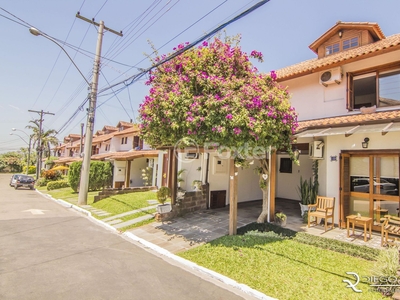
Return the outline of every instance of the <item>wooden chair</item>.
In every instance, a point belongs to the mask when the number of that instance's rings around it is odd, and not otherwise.
[[[384,217],[384,221],[381,227],[381,246],[388,245],[395,245],[398,240],[400,237],[400,217],[393,216],[389,215],[385,215]],[[395,236],[390,239],[389,235],[393,236]]]
[[[308,227],[310,227],[310,224],[313,223],[316,225],[318,224],[318,218],[324,219],[325,225],[325,231],[327,231],[328,223],[328,219],[332,220],[331,221],[331,225],[330,226],[332,230],[334,227],[334,215],[335,197],[329,197],[317,196],[316,203],[314,204],[308,205]],[[311,221],[311,217],[315,217],[315,221]]]

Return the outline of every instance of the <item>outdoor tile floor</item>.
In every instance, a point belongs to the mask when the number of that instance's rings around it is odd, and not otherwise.
[[[180,218],[165,222],[156,222],[130,230],[134,235],[174,253],[187,250],[220,237],[228,234],[229,222],[229,207],[224,208],[203,210],[188,214]],[[283,199],[276,199],[276,210],[280,210],[286,213],[287,217],[287,228],[297,231],[304,231],[311,234],[343,241],[359,245],[363,245],[376,248],[381,248],[380,243],[381,242],[380,233],[374,232],[371,239],[364,243],[363,233],[362,229],[356,229],[354,236],[347,237],[347,230],[338,228],[325,232],[322,225],[307,228],[307,224],[302,223],[298,201]],[[238,204],[238,228],[253,222],[255,222],[261,211],[262,204],[260,200],[251,202]]]

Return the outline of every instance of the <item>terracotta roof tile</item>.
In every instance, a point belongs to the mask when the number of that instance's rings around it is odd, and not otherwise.
[[[118,136],[127,134],[136,133],[140,134],[139,133],[140,130],[138,125],[136,123],[134,126],[123,130],[118,132],[113,135]]]
[[[307,129],[325,128],[332,127],[338,127],[351,125],[385,123],[392,121],[396,122],[400,122],[400,110],[392,110],[388,111],[377,112],[368,114],[354,114],[346,116],[342,116],[325,118],[303,121],[299,121],[299,126],[297,132],[303,131]]]
[[[121,160],[127,160],[142,157],[157,157],[159,152],[158,150],[134,150],[136,151],[119,152],[115,152],[109,157],[110,159]]]
[[[317,58],[309,60],[277,70],[276,69],[277,81],[281,81],[309,74],[343,64],[345,61],[348,62],[363,59],[372,54],[374,55],[378,52],[400,50],[400,34],[395,34],[384,39],[370,44],[351,49],[327,56],[319,59]]]

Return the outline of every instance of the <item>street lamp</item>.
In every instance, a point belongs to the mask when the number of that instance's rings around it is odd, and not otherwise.
[[[54,43],[62,49],[79,72],[91,89],[89,105],[87,118],[85,140],[80,182],[78,201],[78,205],[83,205],[87,204],[87,199],[89,184],[89,175],[92,143],[95,117],[98,84],[98,80],[100,69],[100,62],[101,50],[104,27],[104,22],[100,20],[96,52],[93,69],[92,85],[90,84],[72,59],[62,46],[52,38],[36,29],[32,27],[29,29],[30,33],[36,36],[41,35]]]
[[[20,131],[27,135],[29,138],[29,143],[26,142],[25,139],[20,136],[19,135],[12,132],[11,131],[10,135],[15,135],[21,138],[28,146],[28,152],[27,163],[27,167],[26,174],[28,175],[30,163],[30,159],[31,145],[32,135],[28,135],[27,133],[22,130],[16,129],[17,128],[12,128],[12,131]]]
[[[73,60],[65,49],[55,40],[49,36],[43,33],[37,29],[33,27],[32,26],[29,30],[32,35],[37,36],[41,35],[54,43],[59,46],[68,57],[75,67],[79,72],[89,86],[90,87],[91,85],[84,75],[82,73]]]

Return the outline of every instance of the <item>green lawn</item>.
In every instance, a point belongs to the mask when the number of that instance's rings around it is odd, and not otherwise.
[[[117,195],[105,198],[93,204],[94,197],[99,192],[89,192],[87,204],[110,213],[110,215],[104,216],[98,216],[92,212],[93,216],[99,219],[106,218],[115,215],[134,210],[151,206],[148,202],[148,200],[156,200],[156,193],[153,191],[148,191],[144,192],[139,192]],[[42,193],[51,195],[54,199],[61,199],[76,205],[78,200],[78,193],[73,192],[72,188],[65,188],[49,191],[44,187],[40,187],[38,188]],[[154,213],[156,209],[152,209],[145,212],[141,212],[123,217],[122,220],[127,221],[150,213]],[[155,220],[148,220],[130,226],[119,230],[123,231],[150,223]]]
[[[111,196],[95,203],[92,206],[106,211],[112,214],[118,214],[150,206],[152,205],[148,203],[148,200],[156,200],[156,193],[153,191],[148,191],[144,192],[139,192],[117,195]]]
[[[177,254],[180,256],[224,275],[272,297],[280,299],[302,299],[307,300],[318,299],[384,299],[380,293],[371,291],[369,285],[361,280],[357,287],[363,293],[357,293],[346,287],[345,279],[355,282],[354,277],[345,272],[354,272],[362,276],[371,276],[371,271],[374,265],[374,261],[364,259],[302,243],[293,239],[279,239],[253,235],[226,236],[199,247]]]
[[[61,199],[76,205],[78,201],[78,193],[73,191],[71,188],[63,188],[55,190],[48,191],[46,187],[46,186],[42,187],[36,187],[37,189],[38,190],[45,194],[50,194],[53,198],[57,199]],[[89,205],[93,204],[95,194],[96,195],[98,195],[98,192],[89,192],[88,195],[87,204]]]

